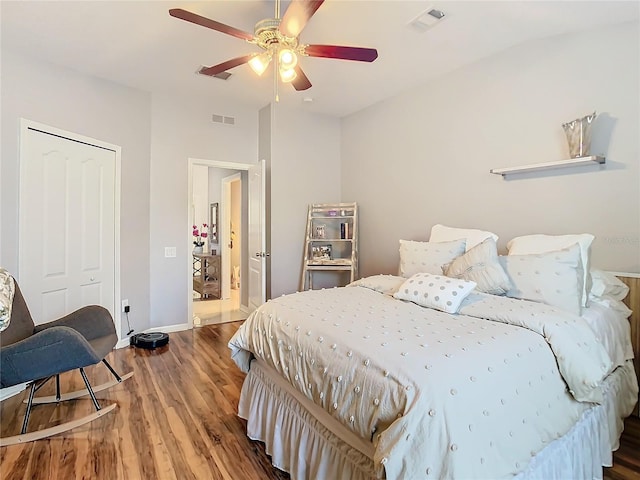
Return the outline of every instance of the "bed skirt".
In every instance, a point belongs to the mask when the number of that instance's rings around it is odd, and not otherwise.
[[[358,438],[322,409],[310,403],[272,370],[254,360],[243,385],[239,405],[239,416],[247,420],[247,435],[253,440],[263,441],[274,466],[289,473],[293,480],[313,479],[322,480],[369,480],[375,478],[373,459],[374,444]],[[625,366],[620,367],[607,378],[604,385],[605,402],[585,411],[578,422],[567,434],[551,443],[534,457],[526,469],[514,478],[520,480],[561,478],[584,479],[603,479],[603,466],[612,466],[612,451],[618,448],[624,418],[630,414],[637,398],[637,383],[632,362],[628,361]]]

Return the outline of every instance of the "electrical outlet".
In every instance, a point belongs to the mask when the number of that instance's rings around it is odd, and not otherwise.
[[[125,312],[125,307],[128,307],[129,305],[128,299],[123,299],[121,303],[122,303],[122,311]]]

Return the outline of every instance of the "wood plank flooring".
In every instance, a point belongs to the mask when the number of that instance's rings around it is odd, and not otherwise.
[[[171,333],[168,347],[155,350],[124,348],[111,353],[107,359],[122,374],[133,370],[136,374],[124,383],[96,394],[102,405],[118,402],[116,410],[89,424],[49,439],[0,449],[0,476],[3,480],[72,479],[146,480],[221,479],[227,480],[288,479],[288,475],[272,467],[263,445],[246,438],[246,424],[236,414],[241,385],[244,377],[230,358],[227,342],[239,326],[240,322],[206,326],[190,331]],[[616,454],[614,467],[606,470],[606,478],[613,480],[640,480],[640,420],[636,418],[627,422],[620,449]],[[28,430],[50,426],[91,413],[94,407],[89,398],[54,405],[34,406]],[[0,403],[0,432],[5,436],[19,433],[25,407],[21,402],[26,396],[24,392]],[[103,364],[86,369],[91,383],[97,385],[111,379]],[[83,387],[79,373],[71,372],[61,376],[63,392]],[[54,394],[54,381],[40,390],[41,395]]]

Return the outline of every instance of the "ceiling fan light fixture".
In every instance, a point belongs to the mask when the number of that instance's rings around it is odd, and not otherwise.
[[[289,83],[293,81],[297,76],[297,74],[294,68],[280,68],[280,77],[282,82],[285,83]]]
[[[280,68],[287,69],[292,69],[296,66],[298,61],[296,53],[292,49],[288,48],[281,48],[278,54]]]
[[[248,64],[257,75],[261,76],[267,68],[272,59],[272,55],[270,51],[267,51],[261,54],[256,55],[249,60]]]

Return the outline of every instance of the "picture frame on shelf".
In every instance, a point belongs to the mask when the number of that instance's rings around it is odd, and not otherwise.
[[[312,248],[312,260],[332,260],[332,249],[331,245],[313,245]]]

